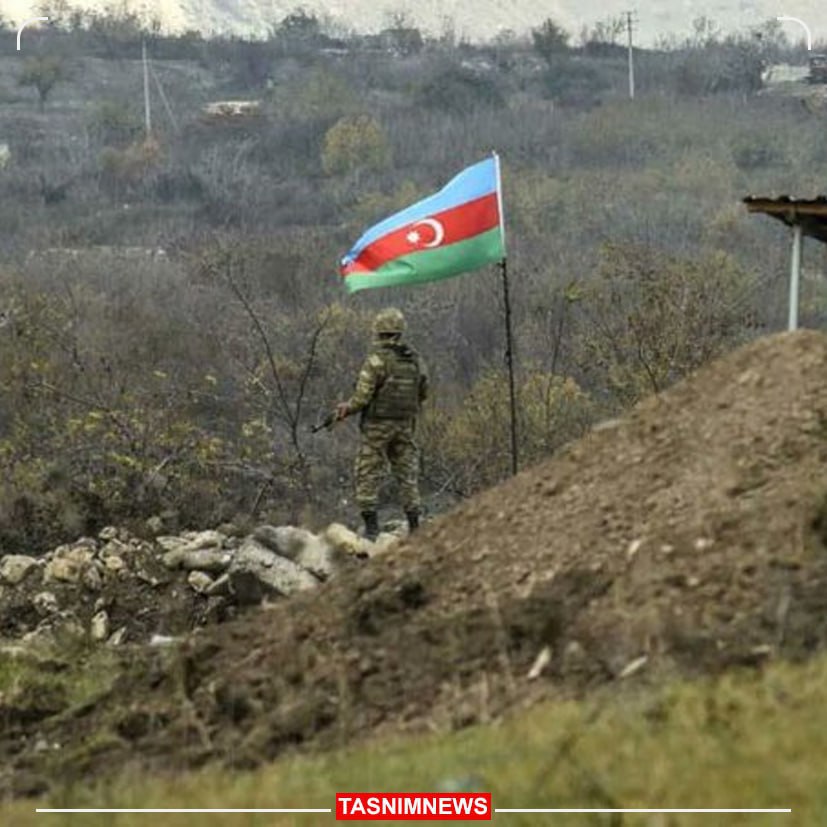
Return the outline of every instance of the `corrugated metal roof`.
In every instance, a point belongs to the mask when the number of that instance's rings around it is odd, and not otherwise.
[[[820,195],[810,198],[798,198],[787,195],[771,196],[767,197],[750,195],[743,200],[749,211],[763,213],[782,221],[789,226],[800,224],[804,233],[827,244],[827,195]]]
[[[780,195],[764,196],[749,195],[743,199],[745,203],[756,202],[776,202],[780,204],[786,204],[790,203],[798,205],[817,204],[827,203],[827,194],[815,195],[811,197],[805,198],[796,197],[785,194]]]

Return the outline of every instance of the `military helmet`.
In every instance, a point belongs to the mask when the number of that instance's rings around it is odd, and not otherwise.
[[[373,332],[377,335],[386,334],[399,335],[403,333],[406,325],[404,316],[401,311],[396,308],[386,308],[379,312],[376,316],[373,323]]]

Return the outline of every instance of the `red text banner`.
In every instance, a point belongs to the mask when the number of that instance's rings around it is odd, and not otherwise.
[[[336,798],[336,820],[428,821],[492,820],[491,793],[337,793]]]

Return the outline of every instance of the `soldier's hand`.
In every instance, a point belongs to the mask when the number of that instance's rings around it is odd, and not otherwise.
[[[336,405],[335,415],[336,421],[340,421],[344,419],[349,415],[350,411],[349,406],[347,402],[341,402]]]

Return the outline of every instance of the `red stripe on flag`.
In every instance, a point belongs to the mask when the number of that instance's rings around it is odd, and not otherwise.
[[[362,250],[354,261],[341,268],[341,274],[345,276],[354,272],[368,272],[375,271],[388,262],[406,255],[430,249],[436,250],[448,245],[462,241],[490,230],[499,225],[499,209],[497,193],[492,193],[451,209],[406,225],[378,239]]]

